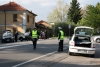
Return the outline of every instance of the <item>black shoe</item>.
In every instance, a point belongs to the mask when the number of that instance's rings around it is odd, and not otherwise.
[[[60,50],[57,51],[60,52]]]
[[[63,51],[62,49],[61,51]]]
[[[36,48],[32,48],[35,50],[36,50]]]
[[[61,51],[63,51],[62,49]]]

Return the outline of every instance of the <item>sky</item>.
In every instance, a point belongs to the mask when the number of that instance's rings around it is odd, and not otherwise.
[[[49,13],[53,11],[53,9],[56,5],[58,1],[59,0],[0,0],[0,5],[1,5],[11,2],[9,1],[13,1],[17,3],[30,11],[31,11],[39,16],[36,16],[36,20],[35,21],[37,22],[41,20],[47,21],[47,17]],[[99,1],[100,3],[100,0],[78,0],[78,2],[79,2],[81,7],[84,7],[86,5],[91,5],[89,4],[93,5],[96,5]],[[61,0],[65,2],[63,3],[71,4],[69,3],[73,0]]]

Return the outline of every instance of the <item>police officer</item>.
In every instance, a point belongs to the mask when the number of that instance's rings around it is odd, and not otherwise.
[[[59,43],[58,52],[63,51],[63,45],[64,37],[64,33],[61,27],[58,27],[59,31],[58,35],[58,39]]]
[[[33,44],[33,48],[35,51],[36,47],[38,38],[39,33],[36,28],[35,26],[31,32],[32,40]]]

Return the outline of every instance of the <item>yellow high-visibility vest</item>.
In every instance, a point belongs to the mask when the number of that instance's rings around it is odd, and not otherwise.
[[[61,32],[60,40],[63,40],[64,38],[64,33],[61,29],[60,34]]]
[[[32,38],[38,38],[37,31],[38,30],[34,31],[36,30],[32,30]]]

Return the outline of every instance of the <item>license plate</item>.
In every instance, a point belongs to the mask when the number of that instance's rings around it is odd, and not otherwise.
[[[87,50],[78,50],[78,52],[87,52]]]
[[[8,38],[7,41],[10,41]]]

